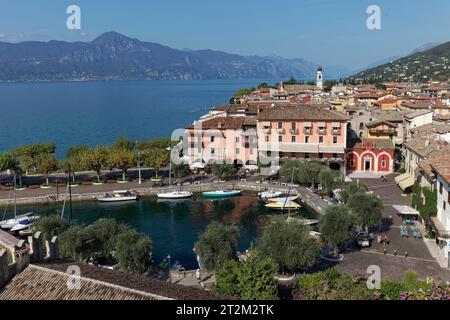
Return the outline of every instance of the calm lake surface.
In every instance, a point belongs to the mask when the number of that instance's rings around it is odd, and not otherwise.
[[[240,250],[248,249],[261,231],[264,224],[269,216],[275,213],[267,209],[255,194],[245,193],[241,196],[233,198],[218,200],[211,200],[203,199],[201,194],[197,194],[192,200],[176,201],[165,201],[154,198],[143,198],[136,202],[109,204],[94,202],[73,202],[73,219],[82,224],[88,224],[105,217],[113,218],[134,228],[139,232],[149,235],[153,242],[153,258],[157,264],[170,254],[174,262],[179,261],[185,268],[197,268],[196,258],[192,250],[199,235],[211,221],[218,221],[239,226],[241,239],[239,246]],[[56,212],[56,205],[41,205],[43,206],[19,207],[19,214],[31,210],[42,215],[52,214]],[[318,217],[312,210],[302,208],[300,213],[303,217],[312,218]],[[68,206],[66,208],[66,217],[69,213]],[[12,207],[8,212],[12,213]]]
[[[146,139],[170,135],[174,129],[185,127],[205,113],[211,106],[226,104],[234,93],[241,88],[253,87],[263,81],[275,84],[276,80],[225,80],[221,81],[131,81],[85,82],[37,83],[0,83],[0,110],[1,114],[0,137],[0,152],[8,150],[19,145],[38,142],[53,142],[57,144],[57,156],[63,157],[68,147],[79,144],[95,145],[113,143],[118,136],[125,136],[131,139]]]

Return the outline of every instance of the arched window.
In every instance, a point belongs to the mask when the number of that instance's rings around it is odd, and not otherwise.
[[[364,129],[364,123],[361,122],[359,126],[359,129],[362,130]]]

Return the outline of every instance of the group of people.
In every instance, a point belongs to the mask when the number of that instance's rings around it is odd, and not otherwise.
[[[388,237],[386,236],[388,235],[384,235],[384,237],[380,236],[382,235],[378,235],[378,244],[383,244],[383,247],[385,247],[390,244],[390,241]]]

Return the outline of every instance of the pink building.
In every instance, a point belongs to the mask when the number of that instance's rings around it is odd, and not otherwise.
[[[336,159],[343,161],[345,160],[345,152],[347,140],[347,125],[349,118],[344,115],[321,107],[304,105],[293,107],[281,107],[264,109],[258,114],[257,119],[258,151],[264,155],[275,157],[277,153],[280,158],[317,159],[331,160]]]
[[[191,166],[196,163],[210,164],[214,162],[242,165],[255,165],[257,162],[257,155],[256,118],[243,116],[225,116],[210,118],[201,121],[197,121],[192,125],[187,127],[187,143],[189,162]]]

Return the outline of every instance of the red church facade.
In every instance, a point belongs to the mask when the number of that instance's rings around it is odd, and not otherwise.
[[[394,162],[394,153],[395,151],[391,141],[388,139],[366,139],[355,141],[349,144],[346,157],[346,165],[347,173],[358,172],[369,172],[379,174],[388,174],[393,172]]]

